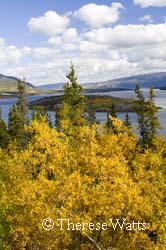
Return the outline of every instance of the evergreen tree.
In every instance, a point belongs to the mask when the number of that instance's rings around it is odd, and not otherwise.
[[[62,101],[62,105],[60,108],[58,107],[56,112],[57,114],[56,125],[59,129],[63,127],[62,123],[66,121],[68,121],[71,127],[74,126],[81,126],[86,123],[85,122],[85,111],[86,99],[84,95],[82,93],[82,86],[77,83],[77,78],[75,74],[75,70],[73,64],[71,64],[71,69],[68,75],[66,77],[70,80],[64,86],[64,95]]]
[[[141,91],[139,85],[136,85],[135,90],[138,100],[136,102],[136,107],[135,105],[137,116],[138,114],[138,128],[140,133],[141,139],[140,137],[140,142],[143,148],[145,148],[148,146],[153,146],[153,142],[155,138],[157,133],[157,129],[159,128],[159,121],[157,117],[157,113],[158,109],[155,104],[154,102],[154,98],[155,96],[153,88],[150,88],[149,94],[149,98],[146,102],[146,100]]]
[[[18,97],[17,106],[19,107],[21,115],[22,121],[22,125],[23,125],[27,124],[27,120],[28,108],[28,103],[26,97],[25,85],[24,81],[18,80],[17,91],[18,89]]]
[[[107,112],[107,117],[106,126],[109,130],[111,127],[111,121],[110,116],[110,112]]]
[[[112,128],[115,133],[116,131],[114,129],[111,119],[111,117],[117,118],[115,107],[114,102],[113,104],[112,102],[111,107],[109,112],[107,112],[107,117],[106,126],[108,129]]]
[[[153,88],[150,88],[149,93],[149,100],[147,102],[147,114],[149,123],[148,124],[148,125],[149,143],[148,141],[149,145],[153,146],[154,144],[154,140],[157,134],[157,132],[160,126],[160,123],[158,117],[157,118],[158,107],[156,106],[154,101],[155,95]]]
[[[53,127],[50,115],[45,111],[43,106],[38,106],[40,107],[34,107],[32,113],[32,119],[33,121],[36,120],[40,121],[41,120],[44,118],[47,122],[50,127]]]
[[[142,140],[140,140],[143,147],[148,143],[148,135],[147,124],[146,107],[146,102],[145,98],[142,93],[138,84],[137,84],[135,88],[135,92],[137,96],[138,100],[136,101],[136,105],[135,107],[138,118],[138,128],[140,133],[141,139]]]
[[[27,140],[27,136],[25,132],[24,131],[24,124],[25,126],[28,122],[27,116],[28,112],[28,103],[26,99],[25,86],[24,82],[20,80],[18,80],[18,86],[17,84],[18,94],[18,99],[17,103],[13,105],[9,112],[9,117],[8,126],[9,134],[17,140],[18,144],[20,144],[21,148],[23,146],[25,146]]]
[[[7,131],[7,127],[3,119],[2,118],[2,111],[0,107],[0,147],[2,148],[6,148],[8,144],[9,138],[8,132]]]
[[[93,108],[89,103],[87,112],[88,114],[88,120],[90,124],[94,124],[96,121],[96,117],[94,108]]]
[[[20,107],[17,105],[15,103],[9,111],[8,128],[8,129],[10,136],[19,140],[21,140],[22,135],[23,131],[23,127],[21,113]]]
[[[55,126],[59,132],[60,129],[60,121],[62,117],[61,116],[61,109],[60,105],[56,105],[55,110]]]
[[[126,113],[125,117],[125,121],[124,122],[125,126],[127,126],[130,130],[131,128],[131,124],[130,119],[128,113]]]

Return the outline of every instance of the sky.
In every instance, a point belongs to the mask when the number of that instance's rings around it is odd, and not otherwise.
[[[102,81],[139,74],[166,71],[166,0],[118,0],[120,1],[98,0],[87,1],[79,0],[11,0],[0,0],[0,74],[15,76],[27,81],[35,85],[66,82],[66,75],[69,71],[71,62],[74,64],[79,83],[86,83]]]

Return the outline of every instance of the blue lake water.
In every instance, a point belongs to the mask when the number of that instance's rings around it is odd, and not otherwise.
[[[8,122],[8,115],[9,111],[13,104],[15,104],[17,102],[17,98],[11,98],[9,99],[0,99],[0,106],[2,110],[2,116],[6,123]],[[41,95],[39,96],[31,96],[27,97],[28,101],[28,102],[39,99],[40,98],[47,96],[45,95]],[[29,115],[30,117],[30,113],[31,113],[30,111]]]
[[[155,100],[156,105],[162,107],[162,108],[158,113],[158,117],[160,121],[161,125],[164,129],[164,133],[166,133],[166,91],[160,90],[155,90],[156,97]],[[8,122],[8,114],[9,110],[14,103],[16,103],[17,99],[18,98],[12,98],[10,99],[0,99],[0,106],[2,109],[2,115],[5,122]],[[93,93],[93,95],[106,95],[118,97],[135,98],[135,94],[134,91],[130,90],[131,91],[123,91],[107,92]],[[97,112],[96,115],[97,121],[102,122],[106,121],[106,118],[107,114],[103,112]],[[135,113],[133,112],[129,112],[129,116],[132,123],[136,125],[137,121],[137,117]],[[29,96],[28,99],[29,102],[46,96],[46,95],[42,96]],[[54,124],[55,115],[56,114],[52,111],[50,111],[48,112]],[[125,113],[121,112],[117,113],[117,114],[120,119],[124,120],[125,116]],[[143,92],[146,97],[148,96],[148,89],[143,89]],[[30,115],[31,111],[30,113],[29,111],[29,117]]]

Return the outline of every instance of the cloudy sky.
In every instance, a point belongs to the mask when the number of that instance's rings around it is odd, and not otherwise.
[[[101,0],[88,1],[78,0],[7,0],[0,0],[0,14],[1,18],[0,27],[0,73],[20,77],[36,85],[42,84],[63,82],[66,81],[65,75],[68,73],[71,61],[74,63],[79,81],[80,83],[106,80],[126,76],[143,73],[166,71],[166,0],[121,0],[117,1]]]

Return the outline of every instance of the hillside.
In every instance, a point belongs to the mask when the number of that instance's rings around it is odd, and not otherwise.
[[[111,91],[112,88],[114,88],[114,90],[132,89],[134,88],[136,84],[138,84],[143,88],[147,88],[151,86],[155,87],[153,88],[158,88],[165,89],[166,87],[166,72],[158,72],[160,73],[155,73],[138,75],[127,77],[121,78],[105,81],[89,83],[82,84],[82,85],[84,88],[85,89],[104,89],[108,91]],[[54,84],[50,84],[42,85],[38,86],[39,89],[48,90],[59,90],[63,88],[64,83],[56,83]]]
[[[17,84],[18,78],[10,76],[7,76],[0,74],[0,93],[4,92],[4,93],[8,92],[7,93],[11,92],[10,93],[18,91],[17,90]],[[28,93],[31,92],[35,92],[36,88],[36,87],[31,84],[27,82],[25,82],[26,89]]]
[[[141,88],[147,88],[151,86],[155,88],[160,88],[166,87],[166,72],[160,72],[158,73],[144,74],[127,77],[110,80],[101,82],[85,84],[84,87],[86,88],[90,88],[94,89],[99,88],[106,89],[111,87],[112,88],[129,88],[133,89],[137,83],[138,84],[139,84]]]
[[[105,81],[89,83],[86,83],[82,84],[83,88],[89,92],[96,90],[100,91],[101,89],[105,91],[105,92],[110,91],[115,91],[120,90],[122,91],[128,89],[134,89],[135,85],[139,84],[141,88],[147,88],[151,86],[155,88],[166,89],[166,72],[161,72],[157,73],[145,74],[121,78]],[[13,92],[17,91],[17,82],[18,78],[10,76],[7,76],[0,74],[0,93],[5,92]],[[36,87],[30,83],[26,82],[26,89],[28,93],[34,93],[37,91],[46,91],[59,90],[63,89],[63,87],[64,83],[60,83],[50,84],[40,85]]]
[[[46,84],[37,86],[39,89],[44,90],[59,90],[63,89],[63,87],[64,83],[54,83],[56,84],[53,83],[51,84]]]

